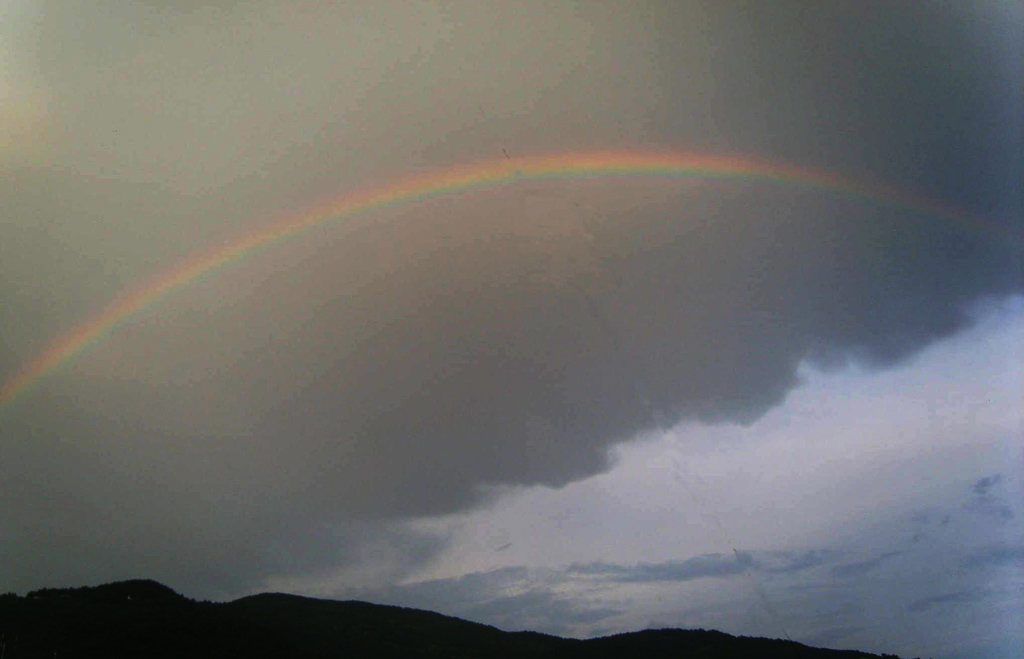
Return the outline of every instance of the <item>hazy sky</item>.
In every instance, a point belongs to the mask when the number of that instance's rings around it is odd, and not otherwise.
[[[958,218],[816,188],[747,177],[709,180],[633,176],[518,181],[365,213],[271,244],[154,301],[0,408],[0,592],[147,576],[197,598],[228,598],[267,589],[429,608],[506,628],[586,636],[657,626],[690,626],[914,656],[1010,657],[1024,644],[1024,372],[1024,10],[1013,0],[964,3],[886,2],[447,3],[63,2],[7,0],[0,5],[0,379],[10,382],[24,365],[141,282],[320,203],[446,167],[596,151],[727,155],[784,163],[917,192],[963,212]]]

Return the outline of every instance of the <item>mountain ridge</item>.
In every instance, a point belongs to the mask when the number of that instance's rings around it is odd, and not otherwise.
[[[154,580],[136,579],[75,588],[45,588],[28,592],[24,597],[11,593],[0,595],[0,646],[4,659],[32,659],[56,656],[121,658],[126,657],[292,657],[296,659],[332,659],[336,657],[567,657],[571,659],[599,659],[624,656],[659,657],[691,657],[695,659],[775,658],[798,659],[864,659],[880,657],[866,652],[815,648],[789,640],[734,636],[716,630],[651,629],[589,639],[571,639],[530,631],[511,632],[431,611],[352,600],[342,601],[282,593],[258,593],[227,602],[195,601]]]

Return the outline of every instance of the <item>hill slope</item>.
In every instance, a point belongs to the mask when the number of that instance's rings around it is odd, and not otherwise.
[[[696,659],[768,658],[819,659],[853,659],[877,656],[859,652],[818,649],[787,641],[732,636],[721,632],[698,630],[651,630],[588,640],[565,639],[532,632],[508,632],[432,612],[353,601],[322,600],[283,594],[260,594],[225,603],[195,602],[154,581],[136,580],[85,588],[43,589],[21,597],[11,594],[0,596],[0,644],[4,659],[67,657],[116,659],[131,657],[220,657],[319,659],[366,657],[444,658],[453,657],[567,657],[571,659],[594,659],[608,657],[686,657]]]

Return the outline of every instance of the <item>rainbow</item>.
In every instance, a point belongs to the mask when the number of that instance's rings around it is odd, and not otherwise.
[[[606,177],[659,177],[696,180],[752,180],[819,190],[868,200],[878,204],[898,207],[948,220],[970,227],[982,226],[1023,244],[1023,238],[1005,227],[912,192],[878,184],[859,182],[828,173],[780,163],[741,157],[663,152],[635,152],[603,151],[496,160],[443,169],[398,180],[392,184],[349,194],[294,215],[288,216],[218,248],[198,254],[116,297],[108,306],[51,343],[0,386],[0,412],[39,381],[113,332],[123,321],[228,264],[245,258],[261,248],[329,223],[339,222],[363,212],[484,188],[530,180],[580,179]]]

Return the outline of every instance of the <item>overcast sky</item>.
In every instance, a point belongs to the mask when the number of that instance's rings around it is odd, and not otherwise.
[[[326,200],[466,163],[596,151],[729,155],[785,163],[915,192],[964,211],[958,219],[817,188],[746,178],[710,181],[639,176],[514,182],[365,213],[271,245],[154,301],[0,408],[0,592],[154,577],[190,597],[225,599],[268,589],[421,607],[510,628],[588,637],[655,626],[700,627],[910,656],[1010,658],[1024,645],[1024,345],[1024,11],[1016,0],[957,3],[895,2],[582,2],[86,2],[0,1],[0,380],[11,382],[21,368],[142,281]]]

